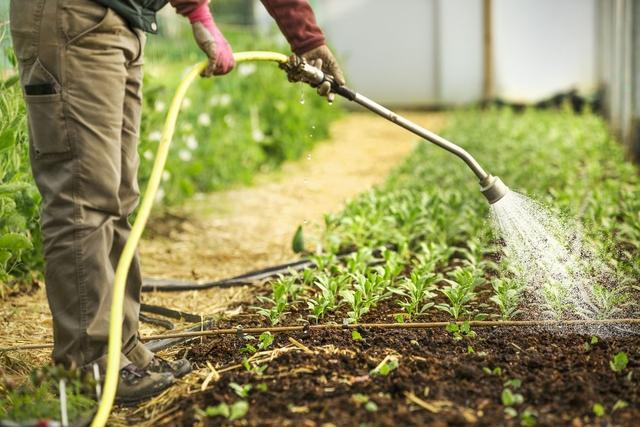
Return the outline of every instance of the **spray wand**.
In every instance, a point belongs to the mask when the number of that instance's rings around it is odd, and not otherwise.
[[[487,173],[471,154],[464,149],[440,136],[424,128],[368,98],[344,86],[337,85],[332,76],[309,64],[303,59],[293,54],[288,62],[280,64],[280,67],[286,71],[290,81],[302,81],[316,87],[326,82],[330,82],[333,92],[353,102],[357,103],[384,118],[402,127],[428,141],[448,151],[463,160],[479,179],[480,191],[487,199],[490,204],[494,204],[504,197],[509,189],[500,178]]]

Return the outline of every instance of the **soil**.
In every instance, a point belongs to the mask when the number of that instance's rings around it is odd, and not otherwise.
[[[601,339],[587,351],[584,346],[591,336],[528,328],[477,328],[477,338],[465,338],[458,341],[442,329],[434,330],[361,331],[363,340],[353,341],[350,331],[313,331],[306,335],[302,333],[277,335],[273,346],[284,350],[275,352],[261,376],[241,368],[222,373],[219,381],[210,383],[204,392],[198,392],[180,400],[178,406],[168,418],[158,421],[158,425],[218,425],[230,423],[221,417],[201,418],[196,410],[224,402],[231,404],[241,399],[229,386],[230,382],[254,385],[248,396],[249,410],[245,417],[230,424],[256,426],[302,426],[417,425],[449,426],[462,425],[494,426],[499,425],[520,425],[520,421],[505,414],[501,396],[506,380],[519,379],[523,384],[511,390],[522,395],[524,403],[512,406],[520,414],[527,409],[535,413],[538,426],[636,425],[640,412],[640,336]],[[198,366],[209,362],[218,369],[240,363],[245,355],[240,351],[245,341],[233,336],[207,340],[191,349],[191,358]],[[388,355],[397,355],[400,365],[386,376],[374,376],[369,373]],[[614,373],[609,366],[612,355],[625,350],[631,362],[622,373]],[[607,415],[596,418],[591,409],[596,402],[603,405]],[[377,404],[377,411],[368,411],[362,397],[358,398],[359,393]],[[308,353],[290,344],[288,337],[293,337],[312,351]],[[618,400],[627,401],[628,407],[611,412]],[[410,392],[425,404],[416,404],[406,397]],[[497,367],[502,369],[501,375],[486,373],[484,367],[492,370]],[[257,391],[256,385],[266,383],[267,391]]]

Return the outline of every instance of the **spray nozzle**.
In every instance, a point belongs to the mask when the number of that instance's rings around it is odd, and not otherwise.
[[[480,181],[481,189],[482,194],[485,196],[490,204],[494,204],[503,198],[509,190],[509,189],[503,182],[500,178],[492,175],[488,175]]]

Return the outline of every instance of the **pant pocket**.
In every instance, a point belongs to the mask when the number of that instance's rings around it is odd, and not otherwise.
[[[62,154],[71,152],[71,145],[67,126],[64,103],[61,92],[52,94],[34,95],[26,95],[25,97],[28,113],[29,130],[33,153],[36,157],[53,154]]]

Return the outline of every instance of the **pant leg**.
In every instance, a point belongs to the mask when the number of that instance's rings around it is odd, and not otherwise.
[[[143,61],[143,51],[146,38],[145,34],[139,30],[134,30],[139,40],[141,49],[139,57],[127,67],[127,74],[122,131],[121,136],[122,145],[121,156],[121,179],[119,193],[122,215],[114,224],[114,241],[110,257],[114,270],[117,264],[131,229],[129,217],[133,212],[138,203],[140,193],[137,178],[137,174],[139,163],[138,146],[142,101]],[[153,357],[153,353],[147,349],[138,339],[138,331],[142,278],[138,253],[136,253],[131,265],[127,279],[124,310],[123,339],[123,352],[131,362],[142,368],[146,367]]]
[[[56,363],[81,366],[103,357],[107,349],[109,317],[114,272],[110,257],[114,241],[114,223],[123,215],[119,192],[121,179],[121,140],[128,65],[138,57],[140,48],[138,40],[122,19],[113,12],[89,0],[11,0],[12,36],[20,64],[21,82],[25,89],[29,120],[31,164],[35,180],[42,196],[42,227],[44,240],[46,292],[53,318],[55,343],[53,357]],[[40,88],[45,94],[28,94],[34,87]],[[121,363],[129,363],[124,356]]]

